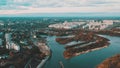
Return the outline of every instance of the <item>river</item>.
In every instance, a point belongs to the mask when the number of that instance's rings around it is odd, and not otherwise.
[[[109,39],[110,41],[110,46],[106,48],[104,48],[100,50],[98,50],[84,54],[74,57],[70,59],[66,59],[63,57],[63,53],[65,49],[64,50],[64,45],[62,45],[56,42],[55,40],[56,36],[49,36],[47,37],[48,45],[51,49],[52,51],[52,55],[50,59],[48,60],[43,68],[60,68],[59,60],[60,61],[62,61],[64,65],[65,68],[94,68],[100,63],[107,58],[108,58],[114,55],[119,54],[120,54],[120,37],[116,37],[104,35],[101,35],[104,37]]]

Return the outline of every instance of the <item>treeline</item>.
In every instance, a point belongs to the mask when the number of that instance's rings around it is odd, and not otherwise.
[[[109,42],[107,41],[101,41],[99,42],[93,43],[83,47],[78,47],[74,46],[70,48],[67,48],[64,52],[64,57],[66,58],[70,58],[77,55],[74,54],[84,52],[89,50],[89,51],[93,49],[102,47],[110,45],[109,44]],[[79,44],[79,46],[80,46],[80,45]],[[74,48],[73,49],[73,47],[74,47]],[[75,49],[75,47],[76,47],[76,48]]]

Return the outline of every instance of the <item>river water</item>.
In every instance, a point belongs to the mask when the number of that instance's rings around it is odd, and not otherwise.
[[[52,51],[52,55],[51,57],[47,62],[43,68],[60,68],[59,60],[60,61],[62,61],[64,65],[65,68],[94,68],[100,63],[107,58],[108,58],[117,54],[120,54],[120,37],[115,37],[111,36],[101,35],[104,36],[106,39],[107,37],[110,41],[110,46],[106,48],[100,49],[102,50],[98,50],[84,54],[74,57],[70,59],[66,59],[63,57],[63,53],[65,49],[64,50],[64,45],[62,45],[56,42],[55,39],[57,37],[53,36],[49,36],[47,37],[48,45],[51,49]]]

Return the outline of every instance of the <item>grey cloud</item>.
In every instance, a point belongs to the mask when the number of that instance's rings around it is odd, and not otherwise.
[[[114,5],[116,5],[120,6],[120,1],[118,0],[6,0],[6,4],[1,6],[0,7],[2,9],[28,9],[26,8],[21,7],[19,6],[30,7],[36,8],[47,7],[89,7],[87,6],[92,7],[104,7],[109,6],[110,7]]]

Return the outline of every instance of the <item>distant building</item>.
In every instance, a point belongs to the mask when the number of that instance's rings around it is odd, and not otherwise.
[[[13,42],[8,42],[6,45],[7,50],[8,49],[12,49],[18,51],[20,50],[20,46],[17,44]]]
[[[7,33],[5,34],[6,42],[6,48],[8,49],[12,49],[18,51],[20,50],[20,46],[12,41],[11,40],[11,33]]]
[[[84,26],[83,27],[83,28],[87,28],[88,26],[88,29],[93,30],[101,30],[105,29],[111,25],[113,25],[113,21],[111,20],[105,20],[101,21],[97,22],[99,21],[94,22],[96,21],[91,21]]]
[[[68,22],[66,21],[63,23],[54,24],[47,26],[51,28],[64,29],[69,29],[76,28],[83,24],[85,24],[85,22]]]
[[[5,34],[6,42],[10,42],[11,40],[11,33],[7,33]]]

